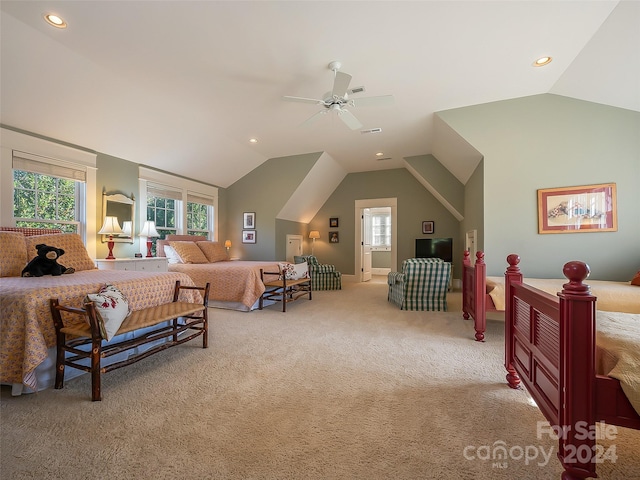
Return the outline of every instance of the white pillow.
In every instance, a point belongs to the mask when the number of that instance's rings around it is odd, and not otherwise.
[[[309,278],[308,265],[305,261],[305,263],[294,264],[286,263],[279,263],[281,275],[280,276],[290,280],[294,280],[306,278]]]
[[[174,248],[169,245],[165,245],[164,248],[165,255],[168,260],[169,265],[170,264],[177,264],[184,263]]]
[[[96,309],[101,336],[108,341],[112,339],[127,316],[131,313],[127,299],[122,292],[113,285],[107,284],[96,294],[88,294],[85,299],[85,302],[93,302]]]

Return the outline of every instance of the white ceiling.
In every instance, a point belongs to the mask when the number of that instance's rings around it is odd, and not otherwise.
[[[633,1],[356,1],[352,2],[306,1],[1,1],[1,123],[226,188],[268,158],[325,151],[349,173],[401,167],[403,157],[433,153],[434,112],[453,108],[549,92],[640,111],[640,3]],[[353,75],[351,86],[365,85],[367,92],[358,96],[395,95],[393,105],[351,109],[366,129],[380,127],[381,134],[364,134],[351,130],[334,115],[326,115],[311,126],[299,126],[320,107],[283,101],[283,95],[319,98],[332,87],[333,75],[327,65],[336,59],[342,63],[342,71]],[[455,148],[439,159],[464,183],[473,165],[455,167]],[[45,12],[57,13],[69,23],[65,31],[52,28],[42,20]],[[533,68],[531,62],[545,54],[555,58],[547,67]],[[375,161],[378,150],[393,160]],[[247,142],[255,136],[257,144]]]

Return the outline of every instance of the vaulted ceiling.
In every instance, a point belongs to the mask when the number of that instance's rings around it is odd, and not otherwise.
[[[457,161],[467,153],[457,152],[454,142],[434,153],[434,112],[471,105],[550,92],[640,112],[640,3],[633,1],[295,1],[1,1],[1,123],[21,129],[226,188],[269,158],[314,152],[327,152],[347,173],[401,167],[406,157],[433,153],[464,184],[475,166]],[[320,99],[333,88],[334,72],[327,67],[332,60],[341,62],[340,71],[353,75],[349,87],[365,86],[365,92],[350,95],[357,105],[349,108],[363,126],[352,131],[334,111],[320,116],[311,125],[300,125],[324,107],[310,103],[286,102],[283,95]],[[393,104],[359,107],[357,98],[393,94]],[[53,28],[42,19],[45,13],[56,13],[68,23],[65,29]],[[554,57],[550,65],[535,68],[532,63],[541,56]],[[381,133],[362,133],[379,127]]]

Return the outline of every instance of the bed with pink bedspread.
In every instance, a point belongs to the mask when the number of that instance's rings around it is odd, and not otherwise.
[[[106,284],[112,284],[123,292],[132,310],[138,310],[172,301],[176,281],[180,281],[182,285],[193,286],[193,282],[187,274],[176,272],[150,272],[97,270],[88,256],[79,236],[75,234],[44,235],[25,237],[18,233],[0,232],[0,247],[10,251],[12,266],[2,261],[0,284],[0,383],[13,385],[14,394],[22,393],[22,387],[35,391],[52,386],[55,372],[55,355],[56,335],[49,304],[50,298],[58,298],[62,304],[80,308],[87,293],[95,293]],[[65,249],[65,253],[60,259],[60,264],[77,269],[75,273],[61,276],[21,277],[20,273],[35,243],[43,243]],[[200,292],[196,291],[186,291],[181,294],[181,300],[191,302],[201,302]]]
[[[210,283],[209,306],[245,311],[249,311],[257,307],[257,303],[265,288],[264,284],[260,277],[260,269],[273,272],[279,271],[279,262],[273,261],[251,261],[229,260],[223,245],[209,241],[204,237],[184,235],[169,235],[166,240],[157,240],[157,250],[158,256],[165,256],[165,246],[184,247],[183,256],[187,256],[191,253],[188,249],[190,243],[196,243],[200,246],[188,263],[169,263],[168,267],[169,271],[187,274],[196,285]],[[204,257],[197,257],[200,250],[204,252]]]

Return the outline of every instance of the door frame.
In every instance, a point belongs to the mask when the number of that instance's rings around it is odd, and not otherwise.
[[[362,282],[362,225],[361,218],[363,208],[387,207],[391,208],[392,229],[391,230],[391,271],[397,271],[397,198],[384,198],[355,200],[355,216],[354,220],[355,228],[355,233],[354,237],[355,245],[355,259],[354,263],[355,267],[355,278],[357,282]]]

